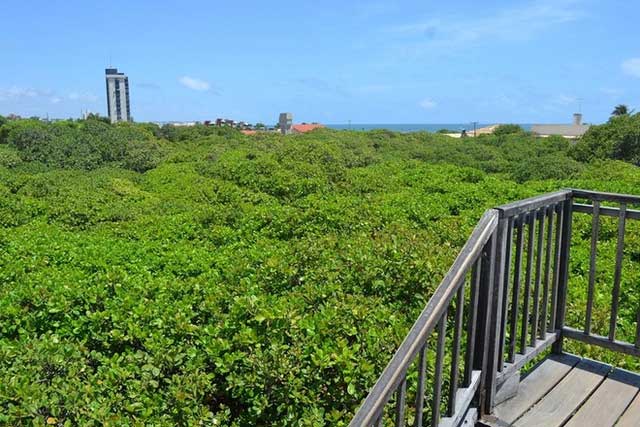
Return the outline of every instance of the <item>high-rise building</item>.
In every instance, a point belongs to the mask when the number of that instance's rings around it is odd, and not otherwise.
[[[284,135],[290,134],[292,130],[292,125],[293,117],[292,113],[281,113],[279,116],[279,125],[281,133]]]
[[[123,73],[119,73],[117,68],[107,68],[105,71],[106,80],[107,104],[108,115],[111,123],[115,123],[123,121],[131,121],[129,87],[128,77]]]

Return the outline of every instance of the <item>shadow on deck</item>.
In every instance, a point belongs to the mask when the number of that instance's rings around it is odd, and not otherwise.
[[[618,426],[623,427],[640,426],[640,375],[591,360],[565,354],[561,355],[551,355],[543,360],[521,380],[517,395],[499,404],[495,407],[492,415],[486,415],[480,424],[492,427],[521,426],[543,426],[547,427],[562,426]]]

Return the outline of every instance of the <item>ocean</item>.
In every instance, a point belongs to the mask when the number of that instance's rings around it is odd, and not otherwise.
[[[325,125],[329,128],[339,130],[345,130],[366,131],[379,129],[383,129],[398,132],[417,132],[421,131],[436,132],[441,129],[445,129],[458,132],[464,129],[468,132],[473,131],[473,123],[437,124],[354,124],[331,124]],[[531,124],[519,124],[525,130],[531,130]],[[480,128],[492,125],[490,124],[479,123],[476,128]]]

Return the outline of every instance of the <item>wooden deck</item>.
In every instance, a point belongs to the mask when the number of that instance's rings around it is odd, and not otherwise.
[[[640,375],[606,365],[598,362],[569,355],[551,355],[542,361],[521,380],[517,395],[496,406],[492,415],[483,420],[486,425],[496,427],[516,426],[521,427],[542,426],[546,427],[563,426],[571,427],[584,426],[596,426],[600,427],[615,426],[623,427],[640,426]]]

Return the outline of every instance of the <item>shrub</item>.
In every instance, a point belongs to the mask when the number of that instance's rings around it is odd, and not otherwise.
[[[579,161],[585,162],[597,159],[615,159],[630,162],[636,165],[640,165],[640,114],[630,115],[614,116],[605,124],[597,126],[592,126],[571,150],[571,156]]]
[[[575,178],[585,168],[582,164],[563,154],[555,153],[532,158],[528,161],[517,164],[514,168],[511,174],[514,180],[520,183],[532,180],[543,180],[550,179],[561,180]]]
[[[7,168],[13,168],[17,166],[22,163],[22,161],[17,151],[9,147],[3,146],[0,145],[0,166]]]
[[[504,124],[496,127],[493,132],[493,135],[499,136],[515,134],[522,134],[524,133],[524,129],[520,126],[515,124]]]

